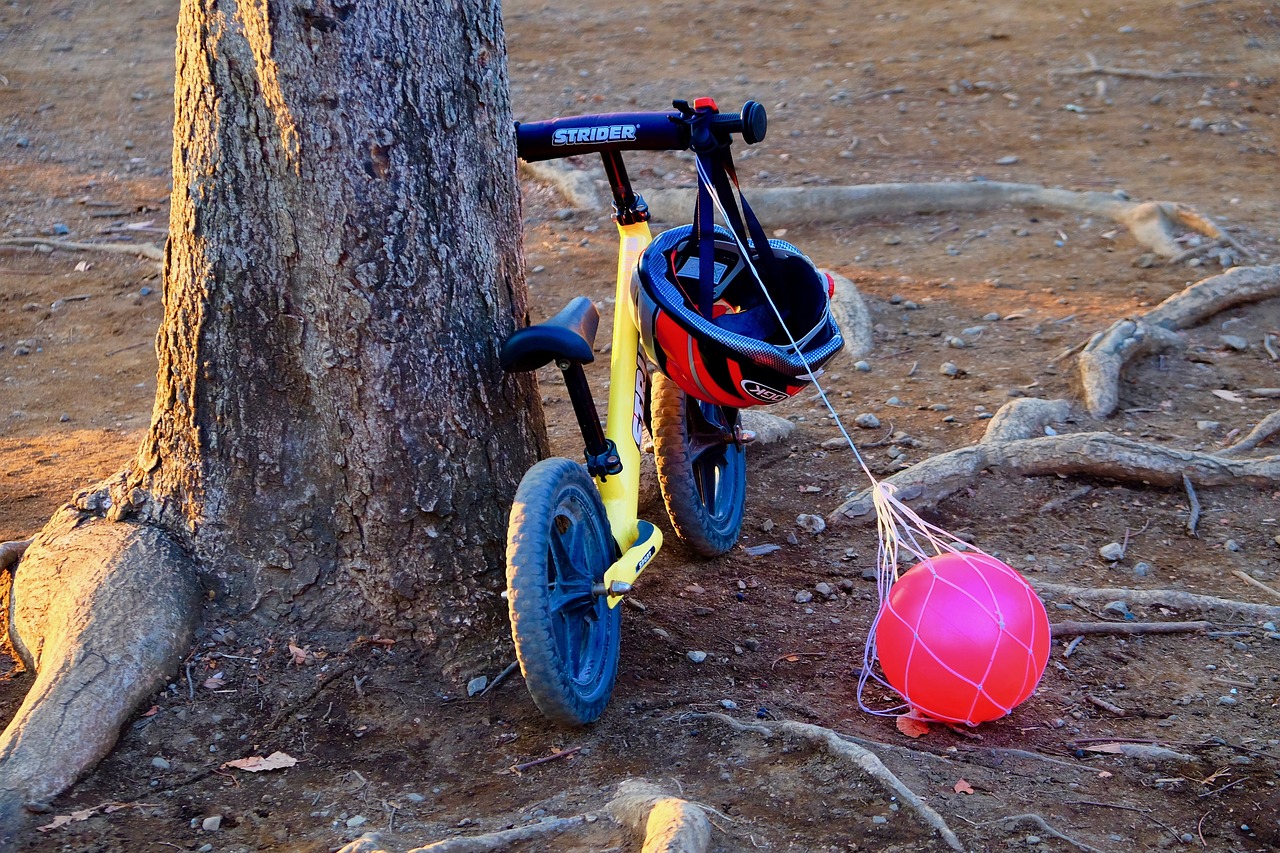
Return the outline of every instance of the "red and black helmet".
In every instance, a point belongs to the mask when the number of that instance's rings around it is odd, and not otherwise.
[[[774,260],[762,264],[753,244],[718,225],[714,228],[714,282],[710,320],[699,307],[700,269],[699,247],[709,242],[698,238],[694,225],[684,225],[658,235],[641,257],[632,281],[637,324],[646,355],[687,394],[705,402],[739,408],[782,402],[802,390],[844,343],[829,307],[835,283],[794,246],[781,240],[768,240]]]

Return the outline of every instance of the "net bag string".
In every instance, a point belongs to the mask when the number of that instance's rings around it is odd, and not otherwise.
[[[898,578],[898,568],[904,552],[919,561],[949,553],[969,552],[985,556],[985,552],[924,520],[895,496],[895,486],[881,481],[872,473],[819,380],[822,370],[814,371],[785,321],[762,279],[743,240],[734,228],[729,228],[746,266],[755,280],[817,391],[818,395],[871,485],[877,524],[877,610],[870,626],[857,685],[857,700],[862,711],[881,716],[896,716],[911,709],[906,702],[882,709],[870,707],[863,698],[868,681],[873,680],[886,689],[897,692],[876,670],[875,636],[893,585]],[[725,222],[731,222],[703,160],[700,156],[696,163],[700,183]],[[939,665],[974,688],[975,698],[987,695],[980,680],[976,682],[934,656]],[[918,632],[914,630],[913,655],[920,649],[923,653],[932,654],[919,640]],[[974,599],[1002,627],[1005,621],[999,611],[993,613],[984,604]],[[995,702],[1007,712],[1012,709]],[[990,660],[984,670],[990,672]]]

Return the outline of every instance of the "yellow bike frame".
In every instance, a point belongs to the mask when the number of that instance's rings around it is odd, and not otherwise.
[[[605,434],[614,444],[623,467],[619,474],[597,479],[597,485],[603,500],[614,537],[622,555],[606,572],[603,578],[610,608],[621,603],[622,595],[611,593],[615,588],[626,591],[662,546],[662,533],[651,523],[638,519],[640,472],[640,446],[648,377],[647,361],[639,346],[639,332],[629,305],[632,299],[631,279],[638,260],[651,241],[651,233],[647,221],[628,225],[618,224],[620,243],[615,296],[610,371],[610,384]]]

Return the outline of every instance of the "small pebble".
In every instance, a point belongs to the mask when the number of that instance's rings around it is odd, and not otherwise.
[[[469,697],[473,697],[484,690],[488,684],[488,680],[487,676],[481,675],[470,680],[467,685],[467,693]]]
[[[1228,539],[1224,544],[1225,549],[1232,552],[1238,552],[1242,550],[1241,546],[1233,539]]]
[[[854,368],[860,372],[871,372],[871,364],[865,360],[860,360],[854,363]]]
[[[1001,314],[994,312],[989,312],[983,316],[982,320],[989,322],[998,322],[1001,318]]]
[[[890,304],[897,305],[901,304],[905,301],[905,297],[899,294],[892,294],[889,300]]]
[[[815,591],[819,594],[828,597],[835,595],[835,590],[831,585],[825,582],[820,582],[815,585]]]
[[[699,664],[706,660],[708,655],[705,651],[693,650],[687,652],[687,657],[692,663]]]
[[[846,443],[843,437],[836,437],[823,441],[820,446],[823,450],[833,450],[840,449],[846,446]]]
[[[955,336],[952,336],[947,338],[946,342],[949,347],[958,349],[965,348],[969,345],[966,341],[959,337]]]
[[[891,235],[884,238],[884,243],[887,245],[897,245],[901,243],[901,238],[895,235]]]
[[[1134,574],[1140,577],[1145,577],[1149,575],[1151,571],[1151,565],[1145,562],[1139,562],[1133,567]]]
[[[955,377],[959,375],[961,371],[953,362],[944,362],[939,369],[940,374],[949,377]]]
[[[807,590],[801,590],[795,594],[794,599],[795,603],[805,604],[811,602],[813,599],[813,593]]]
[[[1124,557],[1125,548],[1119,543],[1115,542],[1111,542],[1103,546],[1099,549],[1099,554],[1105,559],[1112,562],[1118,561]]]
[[[1036,845],[1041,843],[1041,838],[1036,835],[1028,835],[1025,840],[1028,845]]]
[[[890,396],[885,402],[886,405],[895,407],[899,407],[903,406],[902,400],[896,396]]]
[[[51,227],[55,235],[66,235],[70,233],[68,226],[63,223],[56,223]]]
[[[146,286],[142,286],[139,291],[139,295],[144,297],[149,295],[155,291],[151,288]]]
[[[151,766],[159,770],[166,771],[171,770],[171,762],[160,756],[156,756],[151,761]]]
[[[1136,258],[1133,262],[1133,266],[1144,269],[1156,266],[1159,262],[1159,256],[1153,253],[1144,253]]]
[[[405,799],[409,800],[411,802],[415,803],[419,803],[424,802],[426,798],[422,795],[418,793],[409,793],[405,795]]]
[[[873,429],[877,428],[881,425],[881,421],[876,415],[869,413],[863,413],[855,417],[854,422],[858,427],[866,429]]]
[[[222,815],[212,815],[204,819],[201,824],[201,828],[205,831],[211,832],[215,832],[219,831],[223,819]]]
[[[1223,706],[1232,706],[1236,705],[1238,700],[1231,696],[1223,696],[1218,699],[1217,704]]]
[[[1109,612],[1126,617],[1130,615],[1130,611],[1125,601],[1121,600],[1117,600],[1109,603],[1103,608],[1104,612]]]
[[[888,818],[882,815],[877,815],[872,818],[872,824],[882,825],[888,823]]]
[[[361,815],[357,815],[350,818],[346,821],[346,826],[349,828],[355,828],[363,825],[368,822],[367,818]]]
[[[1247,351],[1249,347],[1249,343],[1246,338],[1236,335],[1225,334],[1218,337],[1223,345],[1230,349],[1239,352]]]
[[[995,165],[1007,166],[1016,164],[1020,162],[1020,158],[1014,155],[1007,155],[1001,157],[995,161]]]
[[[1208,420],[1196,420],[1196,426],[1199,431],[1211,432],[1218,431],[1221,427],[1221,423],[1216,421]]]
[[[735,711],[739,709],[739,707],[736,702],[728,699],[723,699],[719,701],[719,705],[726,710]]]
[[[743,640],[742,644],[745,649],[752,652],[757,651],[760,647],[760,643],[758,639],[754,638],[747,638]]]
[[[796,524],[807,532],[816,535],[824,531],[826,527],[825,520],[820,516],[809,514],[800,514],[796,519]]]

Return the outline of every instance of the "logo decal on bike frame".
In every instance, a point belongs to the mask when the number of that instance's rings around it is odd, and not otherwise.
[[[740,384],[743,391],[750,396],[763,402],[768,403],[776,403],[787,399],[788,395],[770,387],[751,380],[742,380]]]
[[[552,136],[552,144],[557,146],[594,143],[625,140],[635,141],[638,125],[625,124],[607,126],[562,128],[555,130]]]
[[[633,402],[632,434],[638,448],[642,440],[642,428],[647,380],[647,372],[645,358],[642,352],[638,352]]]

